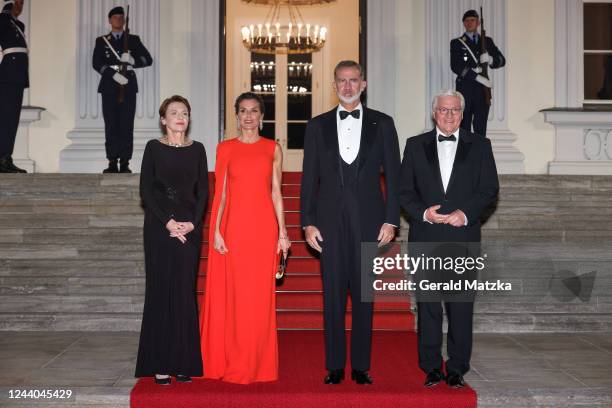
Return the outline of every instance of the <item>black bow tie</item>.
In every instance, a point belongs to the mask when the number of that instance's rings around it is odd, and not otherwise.
[[[359,119],[360,117],[360,111],[361,110],[357,109],[350,112],[344,110],[340,110],[339,113],[340,119],[342,120],[346,119],[349,115],[355,118],[355,119]]]
[[[440,134],[439,136],[438,134],[438,141],[441,142],[447,141],[456,142],[457,139],[456,138],[454,134],[448,137]]]

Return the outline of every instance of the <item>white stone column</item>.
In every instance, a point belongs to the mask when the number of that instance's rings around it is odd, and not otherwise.
[[[40,120],[42,111],[44,111],[44,108],[34,107],[29,106],[29,92],[27,88],[24,93],[23,104],[13,155],[12,155],[15,165],[30,172],[35,172],[35,162],[29,157],[29,123]],[[22,13],[19,18],[26,26],[25,34],[28,45],[30,45],[30,38],[29,34],[30,26],[30,2],[25,2]]]
[[[77,67],[76,90],[76,120],[75,129],[68,133],[67,137],[71,140],[71,144],[60,153],[60,172],[99,173],[107,166],[105,150],[104,124],[102,115],[101,96],[97,92],[100,75],[92,68],[92,56],[96,38],[109,32],[110,28],[107,15],[111,8],[118,5],[126,7],[126,1],[114,0],[77,0],[77,46],[76,61]],[[129,0],[130,10],[130,32],[139,36],[153,58],[153,66],[135,70],[139,87],[136,111],[134,135],[134,153],[131,163],[132,170],[139,171],[144,147],[147,141],[160,135],[157,111],[160,103],[159,88],[159,55],[160,41],[159,34],[160,12],[160,0]]]
[[[450,40],[459,36],[464,32],[462,17],[465,11],[474,9],[480,12],[479,7],[484,3],[480,0],[427,0],[425,9],[426,33],[425,55],[426,71],[426,106],[430,106],[433,95],[442,90],[455,88],[455,76],[450,67]],[[507,77],[505,68],[490,70],[490,75],[493,82],[493,98],[489,116],[487,136],[491,139],[499,174],[524,173],[524,156],[513,144],[517,137],[508,129],[507,118],[508,107],[507,100]],[[502,53],[506,54],[507,32],[507,0],[485,0],[483,8],[486,33],[491,37]],[[428,108],[424,119],[425,129],[432,129],[431,116]]]
[[[204,144],[207,153],[209,172],[214,170],[216,147],[222,137],[221,131],[220,88],[220,82],[219,61],[220,57],[219,42],[219,15],[220,11],[219,0],[193,0],[191,4],[192,27],[191,38],[191,100],[193,121],[191,127],[191,136],[194,140],[198,140]]]
[[[555,0],[555,106],[562,108],[581,108],[584,92],[584,77],[582,56],[583,52],[583,0]]]
[[[367,4],[367,77],[372,80],[367,92],[367,102],[368,106],[386,113],[394,117],[399,113],[396,107],[396,91],[398,87],[396,83],[396,35],[397,35],[395,22],[396,18],[396,0],[375,1],[371,0]]]

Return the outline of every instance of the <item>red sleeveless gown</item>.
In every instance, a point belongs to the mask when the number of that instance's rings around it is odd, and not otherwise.
[[[205,378],[216,379],[243,384],[260,381],[272,381],[278,379],[278,357],[275,300],[275,274],[278,263],[276,251],[278,239],[278,225],[271,196],[273,164],[276,142],[263,138],[252,144],[246,144],[235,138],[218,144],[215,174],[215,190],[210,225],[209,248],[204,306],[201,311],[200,321],[201,347]],[[226,178],[226,201],[220,227],[228,252],[223,256],[213,249],[214,227],[217,217],[224,181]]]

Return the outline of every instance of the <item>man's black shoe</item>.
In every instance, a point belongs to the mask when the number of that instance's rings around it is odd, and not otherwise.
[[[120,167],[119,172],[122,173],[132,173],[132,172],[129,167],[129,161],[126,161],[120,160]]]
[[[16,166],[14,164],[11,156],[7,156],[0,158],[0,173],[27,173],[27,171]]]
[[[465,387],[465,382],[462,375],[457,373],[452,373],[447,376],[447,377],[446,381],[448,386],[452,388],[461,388]]]
[[[119,171],[117,160],[109,160],[109,164],[107,168],[103,170],[103,173],[107,174],[108,173],[118,173]]]
[[[430,371],[427,375],[424,385],[426,387],[430,387],[434,386],[438,384],[443,380],[444,380],[444,376],[442,372],[438,369],[437,369]]]
[[[324,379],[324,383],[327,384],[339,384],[344,378],[344,369],[337,369],[333,370],[329,370],[327,375]]]
[[[365,371],[357,370],[353,369],[351,375],[352,379],[358,384],[373,384],[373,380],[366,370]]]

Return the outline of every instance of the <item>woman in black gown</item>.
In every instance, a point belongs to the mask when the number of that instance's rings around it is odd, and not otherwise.
[[[155,376],[155,382],[159,384],[170,384],[172,375],[179,382],[189,382],[192,376],[202,376],[203,372],[200,345],[196,290],[196,281],[199,262],[202,231],[202,220],[208,197],[208,174],[206,154],[203,144],[187,139],[191,107],[187,100],[179,96],[174,96],[165,100],[160,107],[160,125],[165,135],[160,139],[151,140],[147,143],[143,157],[140,181],[140,192],[145,206],[144,239],[146,278],[145,301],[135,377]]]

